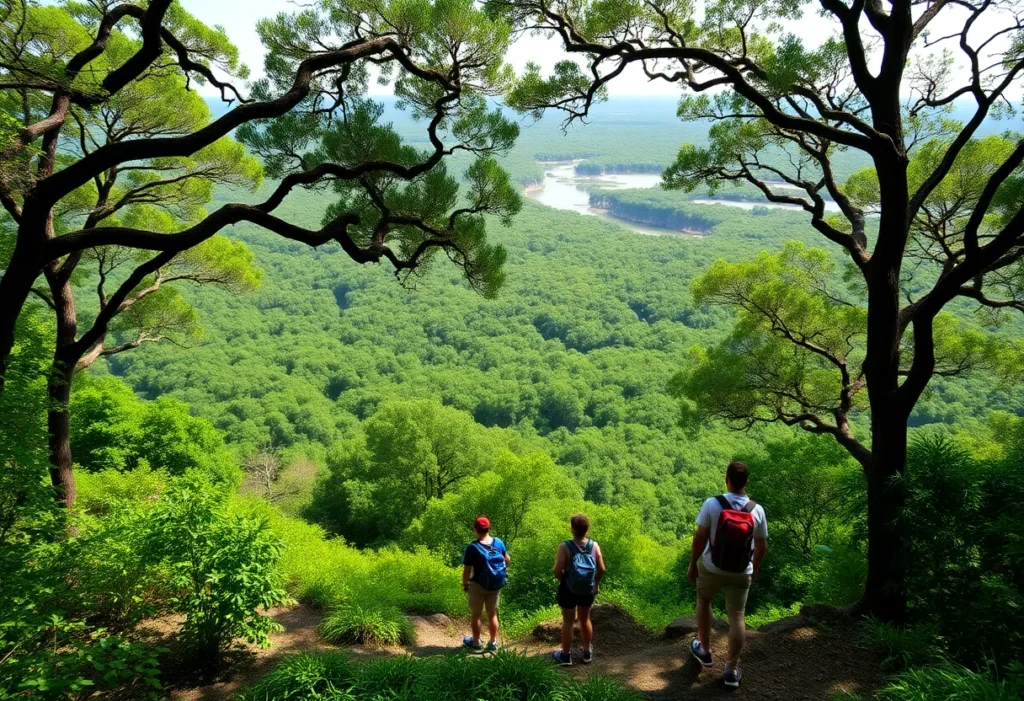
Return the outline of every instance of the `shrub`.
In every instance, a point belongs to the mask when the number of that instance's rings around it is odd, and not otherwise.
[[[1013,663],[1004,679],[995,674],[976,672],[963,667],[952,665],[907,670],[893,677],[878,694],[879,701],[1016,701],[1024,696],[1024,668],[1018,663]]]
[[[180,635],[183,646],[198,658],[215,664],[221,651],[237,637],[262,646],[269,645],[268,633],[281,629],[273,620],[257,611],[289,602],[284,588],[285,580],[277,568],[282,543],[273,536],[266,521],[257,517],[227,513],[226,492],[200,473],[191,473],[170,484],[153,516],[149,537],[151,550],[170,566],[170,582],[175,591],[171,604],[187,616]]]
[[[367,606],[353,604],[339,607],[332,611],[321,623],[320,632],[323,637],[330,642],[338,644],[350,643],[372,646],[390,646],[411,643],[413,636],[413,630],[407,619],[396,606]]]

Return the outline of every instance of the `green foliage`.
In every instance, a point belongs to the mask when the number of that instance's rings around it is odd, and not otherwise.
[[[1006,675],[1001,677],[990,672],[978,672],[962,667],[951,665],[908,670],[897,675],[879,691],[878,698],[884,701],[1009,701],[1024,696],[1024,671],[1019,663],[1014,663],[1007,670]]]
[[[1024,579],[1012,553],[1019,543],[1021,529],[1019,515],[1024,507],[1024,491],[1015,475],[1020,475],[1022,452],[1012,453],[1003,460],[977,461],[951,440],[943,438],[923,438],[912,444],[908,452],[908,503],[904,520],[914,567],[908,570],[911,609],[918,621],[935,621],[954,658],[966,663],[980,664],[984,655],[993,656],[999,664],[1019,658],[1024,650],[1024,637],[1013,619],[1024,607]],[[992,650],[990,640],[999,639],[1001,644]]]
[[[468,659],[460,654],[425,658],[390,657],[364,662],[354,662],[340,652],[304,653],[288,657],[269,674],[239,695],[240,701],[282,701],[288,699],[307,699],[321,701],[356,701],[385,698],[412,701],[452,701],[468,699],[493,699],[497,701],[635,701],[640,696],[611,680],[595,676],[579,682],[564,678],[544,659],[504,651],[482,659]]]
[[[374,647],[381,646],[394,646],[413,642],[414,632],[408,621],[397,607],[376,607],[368,609],[358,604],[342,606],[330,612],[320,625],[319,632],[324,639],[335,644],[356,644]]]
[[[257,612],[289,602],[284,589],[285,581],[277,568],[282,544],[271,533],[267,522],[256,517],[226,513],[226,491],[198,473],[191,473],[169,484],[153,515],[149,543],[152,553],[170,566],[169,586],[173,587],[172,606],[187,615],[180,634],[184,646],[200,661],[215,664],[222,650],[238,637],[264,647],[269,645],[268,633],[281,629],[279,624]]]
[[[486,450],[487,432],[466,414],[435,402],[419,401],[386,403],[365,423],[360,437],[337,447],[328,457],[329,472],[316,488],[309,514],[359,546],[395,539],[414,519],[421,515],[431,498],[441,499],[475,473],[486,471],[493,459]]]
[[[903,671],[913,667],[919,667],[934,664],[942,661],[941,647],[936,628],[933,624],[923,624],[919,626],[902,628],[874,620],[868,620],[865,625],[861,638],[864,645],[882,657],[882,667],[886,672]]]
[[[192,416],[187,405],[171,398],[162,398],[154,402],[146,402],[137,398],[128,386],[114,378],[82,378],[75,384],[71,407],[75,419],[72,425],[72,445],[78,464],[88,471],[111,469],[126,471],[144,467],[163,470],[172,475],[181,475],[190,470],[204,471],[222,482],[237,484],[240,478],[236,459],[224,442],[223,435],[206,421]]]

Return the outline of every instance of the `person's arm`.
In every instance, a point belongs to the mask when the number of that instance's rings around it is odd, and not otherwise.
[[[707,544],[710,532],[710,527],[699,526],[697,529],[692,542],[690,563],[687,574],[688,579],[692,584],[696,585],[698,574],[697,561],[703,554]]]
[[[565,566],[564,561],[566,548],[564,543],[560,543],[556,552],[555,562],[552,570],[554,575],[557,580],[561,581],[564,575]]]
[[[755,513],[754,550],[752,563],[753,567],[752,580],[756,580],[759,571],[760,565],[767,551],[767,542],[768,534],[766,518],[763,508],[759,506],[755,508],[755,512],[760,512],[760,519],[757,518],[757,513]]]
[[[595,558],[597,566],[595,576],[595,595],[599,594],[600,584],[606,573],[606,567],[603,558],[603,554],[599,545],[595,543]]]
[[[507,548],[503,542],[502,543],[503,555],[506,566],[511,563],[510,562],[510,557]]]
[[[767,551],[767,538],[754,538],[753,570],[752,579],[756,579],[758,575],[760,565]]]

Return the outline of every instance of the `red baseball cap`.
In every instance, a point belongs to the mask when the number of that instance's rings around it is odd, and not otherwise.
[[[475,528],[481,530],[490,530],[490,523],[489,519],[485,516],[480,516],[475,520],[474,525]]]

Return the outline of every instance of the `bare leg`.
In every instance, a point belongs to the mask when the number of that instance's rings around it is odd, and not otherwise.
[[[488,615],[489,625],[489,637],[490,642],[495,642],[497,638],[499,624],[498,619],[497,608],[498,602],[496,598],[490,598],[486,600],[486,610]]]
[[[578,608],[578,615],[580,623],[583,650],[590,650],[592,645],[593,631],[593,625],[590,615],[591,611],[591,607],[584,607],[582,606]]]
[[[561,638],[562,652],[566,655],[570,654],[573,636],[573,631],[576,615],[576,609],[562,609],[563,623],[562,621]]]
[[[472,639],[474,644],[479,644],[481,631],[482,620],[482,615],[484,604],[483,599],[472,595],[469,598],[471,618]]]
[[[738,665],[745,638],[745,619],[743,610],[737,612],[730,610],[728,613],[729,619],[728,652],[727,665],[733,668]]]
[[[712,620],[712,601],[704,598],[698,595],[697,600],[696,617],[698,632],[698,638],[702,647],[705,652],[710,652],[710,635]]]

